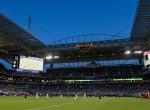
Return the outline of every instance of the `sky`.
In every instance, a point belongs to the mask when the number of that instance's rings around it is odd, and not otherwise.
[[[15,22],[21,26],[26,30],[27,30],[29,15],[31,18],[31,23],[32,29],[31,31],[34,36],[46,44],[48,44],[58,40],[64,38],[71,36],[76,36],[76,35],[96,33],[97,34],[118,34],[125,37],[130,37],[130,34],[133,23],[137,5],[138,0],[0,0],[0,12],[1,12],[13,21]]]

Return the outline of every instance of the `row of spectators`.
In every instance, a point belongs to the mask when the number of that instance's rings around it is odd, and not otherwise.
[[[45,94],[53,95],[57,96],[63,94],[61,95],[66,95],[73,96],[76,94],[80,95],[84,95],[85,94],[89,96],[95,96],[99,95],[106,96],[122,95],[131,96],[135,95],[138,93],[149,92],[150,90],[150,84],[146,83],[96,83],[92,82],[94,83],[89,84],[91,83],[71,83],[46,84],[34,84],[16,83],[1,83],[0,86],[0,94],[3,95],[23,95],[25,94],[30,95],[34,95],[37,93],[40,95],[47,95]]]
[[[34,73],[28,72],[23,72],[9,71],[5,69],[1,64],[0,67],[0,72],[7,73],[10,75],[17,76],[22,76],[33,77],[54,78],[97,78],[114,77],[135,77],[140,75],[143,67],[143,65],[113,65],[101,66],[92,68],[84,67],[80,67],[64,68],[49,68],[46,73],[32,74]]]
[[[100,77],[117,76],[135,76],[139,75],[139,74],[143,67],[143,65],[113,65],[109,66],[101,66],[94,68],[81,67],[79,68],[52,68],[47,70],[47,72],[48,76],[53,77],[57,77],[55,78],[60,77],[96,77],[96,78]]]

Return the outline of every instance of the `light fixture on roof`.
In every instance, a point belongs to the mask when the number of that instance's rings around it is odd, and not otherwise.
[[[131,53],[130,49],[129,51],[128,49],[126,52],[125,50],[125,55],[130,55]]]
[[[54,56],[54,59],[58,59],[60,57],[58,56]]]
[[[139,50],[140,51],[134,51],[135,54],[141,54],[143,52]]]
[[[52,55],[48,55],[50,56],[46,56],[45,59],[48,60],[52,59],[53,58]]]

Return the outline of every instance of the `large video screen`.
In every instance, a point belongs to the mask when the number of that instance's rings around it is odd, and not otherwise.
[[[31,57],[27,56],[29,57],[25,56],[20,56],[19,65],[19,69],[28,70],[39,71],[43,71],[43,61],[44,63],[43,58]]]

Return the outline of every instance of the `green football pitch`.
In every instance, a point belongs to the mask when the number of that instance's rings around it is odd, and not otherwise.
[[[64,98],[57,97],[49,98],[43,97],[39,97],[41,98],[37,99],[34,97],[27,97],[26,101],[24,98],[25,97],[7,97],[3,96],[1,97],[0,98],[0,110],[150,110],[150,101],[149,99],[131,98],[126,97],[126,98],[121,97],[121,98],[116,97],[111,97],[107,98],[107,97],[100,99],[94,97],[86,98],[76,98],[78,99],[70,98],[62,97]]]

